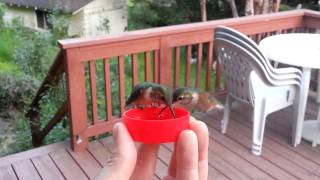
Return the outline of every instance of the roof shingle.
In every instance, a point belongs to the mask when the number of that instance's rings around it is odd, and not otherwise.
[[[51,9],[49,10],[56,9],[61,10],[67,12],[73,12],[81,8],[93,0],[0,0],[0,1],[4,3],[9,4],[24,6],[32,7],[36,7],[40,9]]]

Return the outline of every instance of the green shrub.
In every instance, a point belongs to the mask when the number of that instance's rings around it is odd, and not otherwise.
[[[35,76],[38,79],[42,79],[47,72],[49,67],[53,61],[58,48],[51,45],[51,35],[45,32],[31,31],[31,29],[29,33],[25,33],[25,36],[19,36],[20,40],[22,43],[14,50],[13,55],[14,62],[22,69],[24,73]],[[28,29],[18,30],[21,31],[28,31]]]
[[[4,111],[9,109],[10,108],[14,107],[14,108],[22,110],[26,105],[29,105],[31,97],[35,95],[34,94],[38,87],[39,83],[39,82],[30,76],[24,75],[18,75],[8,74],[0,72],[0,111]]]
[[[55,43],[60,39],[64,39],[68,37],[68,30],[70,23],[69,19],[70,15],[65,13],[63,13],[57,10],[53,10],[48,16],[48,22],[50,23],[51,27],[51,31],[53,38],[53,43]]]
[[[3,18],[6,11],[6,7],[4,3],[0,2],[0,28],[4,26],[4,22]]]

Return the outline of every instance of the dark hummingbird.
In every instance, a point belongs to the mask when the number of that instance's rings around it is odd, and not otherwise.
[[[161,114],[166,107],[170,107],[169,108],[174,118],[176,118],[175,112],[173,111],[172,100],[172,90],[169,88],[165,86],[156,83],[148,82],[144,82],[136,85],[130,95],[126,102],[126,107],[130,106],[128,105],[133,105],[139,108],[143,108],[147,106],[158,106],[165,105],[165,107],[161,110],[159,114]]]
[[[172,105],[173,103],[175,107],[182,107],[189,110],[196,109],[206,112],[207,112],[213,109],[223,109],[223,106],[215,97],[211,96],[209,92],[198,89],[186,88],[179,88],[174,91]]]

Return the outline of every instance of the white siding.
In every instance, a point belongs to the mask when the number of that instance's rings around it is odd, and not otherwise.
[[[35,12],[33,8],[23,8],[13,7],[9,7],[4,16],[4,21],[7,23],[11,23],[12,19],[19,17],[21,17],[23,21],[25,27],[26,26],[32,28],[37,28],[37,25],[36,16]]]
[[[76,37],[81,36],[85,36],[84,19],[84,15],[83,11],[80,12],[70,17],[70,24],[68,32],[69,36],[78,36]]]
[[[95,0],[85,6],[81,9],[74,13],[70,19],[69,36],[78,36],[85,37],[94,36],[98,36],[110,34],[117,34],[123,32],[127,27],[127,20],[126,5],[125,0]],[[10,23],[12,19],[19,16],[23,18],[24,24],[25,26],[36,29],[37,27],[37,21],[35,12],[33,8],[27,8],[23,7],[19,8],[10,6],[4,17],[5,21]],[[109,32],[104,28],[102,24],[105,19],[109,19]]]
[[[127,17],[125,5],[125,1],[121,0],[95,0],[87,5],[83,8],[84,22],[84,36],[96,36],[110,34],[117,34],[123,32],[127,26]],[[102,22],[106,19],[110,20],[109,21],[109,32],[104,29],[102,25]]]

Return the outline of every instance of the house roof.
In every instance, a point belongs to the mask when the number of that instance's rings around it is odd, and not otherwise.
[[[35,7],[39,9],[56,9],[61,10],[67,12],[74,12],[78,10],[92,1],[94,0],[0,0],[0,1],[4,3],[9,4],[20,6]]]

